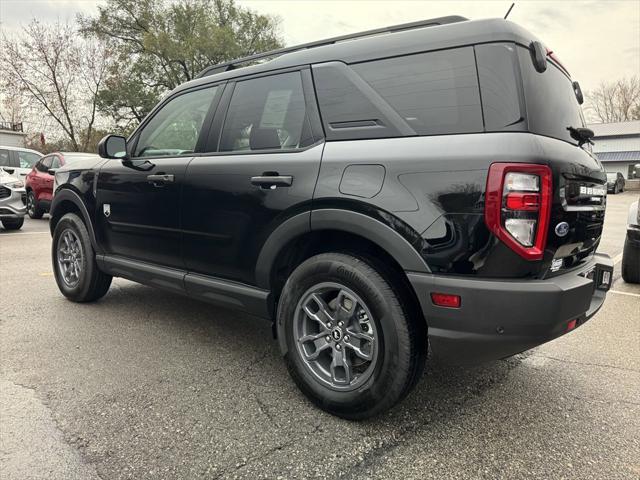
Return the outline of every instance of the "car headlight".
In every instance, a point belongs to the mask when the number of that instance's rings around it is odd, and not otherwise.
[[[24,183],[22,181],[18,180],[14,181],[12,181],[2,184],[5,186],[12,189],[17,189],[22,188],[24,187]]]

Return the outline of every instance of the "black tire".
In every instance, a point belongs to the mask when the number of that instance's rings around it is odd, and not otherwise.
[[[293,379],[305,395],[320,408],[339,417],[354,420],[366,419],[387,410],[405,397],[415,385],[424,371],[427,349],[426,331],[424,321],[417,313],[403,283],[382,265],[376,265],[374,261],[342,253],[325,253],[310,258],[297,267],[285,284],[278,306],[277,318],[279,335],[283,335],[280,342],[288,369]],[[316,286],[329,283],[343,285],[360,297],[370,311],[377,339],[376,358],[371,363],[371,373],[356,390],[338,391],[324,384],[312,371],[300,352],[294,332],[294,325],[302,298]]]
[[[24,222],[24,217],[22,217],[15,219],[11,218],[3,219],[2,222],[3,227],[7,230],[17,230],[21,228],[23,226]]]
[[[95,254],[87,228],[79,216],[73,213],[68,213],[61,218],[55,228],[52,243],[52,260],[55,279],[62,294],[74,302],[90,302],[98,300],[106,294],[113,278],[99,270],[95,258]],[[62,267],[57,259],[62,235],[69,230],[77,238],[82,256],[78,263],[81,267],[76,284],[69,285],[63,277]]]
[[[627,238],[625,242],[623,253],[621,273],[623,280],[628,283],[640,283],[640,249],[633,247]]]
[[[45,212],[41,207],[39,207],[36,199],[34,194],[32,190],[27,191],[27,213],[31,219],[41,219]]]

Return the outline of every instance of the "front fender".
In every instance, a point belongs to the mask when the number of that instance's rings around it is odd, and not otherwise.
[[[82,216],[84,223],[88,231],[93,248],[98,253],[103,253],[97,243],[93,226],[89,213],[80,195],[70,188],[61,188],[55,193],[50,210],[50,231],[52,236],[58,221],[66,212],[75,210],[69,208],[69,202],[75,206]]]

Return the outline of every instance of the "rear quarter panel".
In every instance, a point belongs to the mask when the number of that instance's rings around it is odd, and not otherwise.
[[[484,223],[484,196],[487,174],[490,164],[496,162],[533,163],[549,164],[554,172],[554,186],[559,182],[559,171],[553,168],[554,159],[569,156],[572,167],[578,175],[592,170],[592,158],[584,159],[585,152],[565,142],[520,132],[504,132],[352,141],[328,142],[325,148],[319,179],[314,198],[314,208],[341,208],[354,209],[374,216],[396,230],[413,245],[434,273],[475,275],[489,277],[524,277],[538,275],[547,263],[551,262],[554,253],[550,251],[542,262],[530,262],[523,259],[490,234]],[[384,167],[384,180],[380,188],[361,186],[353,188],[354,179],[350,179],[351,186],[345,189],[345,169],[354,165],[374,165]],[[554,209],[560,208],[560,199],[554,187]],[[375,175],[365,175],[360,180],[366,183]],[[372,192],[367,197],[359,196],[359,192]]]

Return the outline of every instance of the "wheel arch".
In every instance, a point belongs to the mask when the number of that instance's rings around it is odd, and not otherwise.
[[[77,213],[83,221],[88,230],[91,242],[93,247],[96,252],[100,252],[96,239],[94,230],[89,213],[81,197],[74,191],[68,188],[62,188],[55,193],[50,209],[50,231],[52,235],[59,220],[67,213]]]

